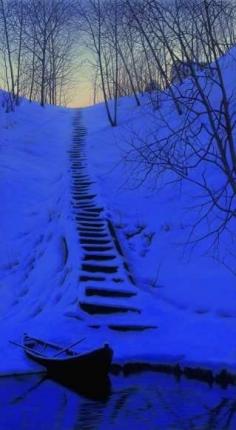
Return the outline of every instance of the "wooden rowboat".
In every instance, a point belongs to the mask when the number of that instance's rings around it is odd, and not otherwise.
[[[76,344],[78,344],[85,339],[82,339],[65,348],[53,343],[47,342],[24,334],[23,347],[28,357],[46,368],[49,375],[59,380],[69,382],[70,380],[74,382],[83,380],[89,378],[104,378],[108,373],[111,365],[113,353],[112,349],[106,343],[103,347],[85,352],[77,352],[70,348]]]

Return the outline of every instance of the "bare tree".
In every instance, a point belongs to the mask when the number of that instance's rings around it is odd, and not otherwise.
[[[144,26],[138,18],[136,22],[141,24],[141,33],[145,33],[145,39],[152,53],[150,33],[164,45],[169,56],[170,64],[176,64],[176,71],[178,75],[178,85],[166,86],[165,92],[175,98],[182,112],[176,126],[172,127],[168,120],[160,114],[158,128],[154,133],[151,141],[138,142],[135,146],[138,161],[143,160],[145,176],[153,170],[159,174],[168,170],[174,173],[177,181],[187,181],[195,185],[201,192],[198,206],[199,216],[192,229],[192,235],[200,225],[208,223],[208,231],[201,235],[200,240],[211,235],[216,243],[222,234],[235,222],[236,214],[236,165],[235,122],[236,113],[234,100],[235,94],[229,90],[228,82],[225,77],[226,59],[218,57],[230,49],[233,38],[233,32],[227,18],[229,13],[231,17],[235,12],[235,4],[228,2],[225,10],[225,2],[214,0],[207,0],[192,2],[181,0],[166,3],[158,0],[147,0],[147,9],[148,35]]]
[[[57,93],[62,93],[63,89],[68,83],[71,67],[71,54],[73,45],[72,28],[71,24],[73,18],[74,0],[0,0],[0,28],[2,35],[2,41],[0,45],[5,69],[5,80],[8,90],[13,101],[12,106],[19,101],[21,95],[29,97],[30,100],[38,100],[43,107],[46,103],[51,103],[56,104],[61,98]]]

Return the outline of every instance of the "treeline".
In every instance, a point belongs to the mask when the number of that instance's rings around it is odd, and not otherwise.
[[[117,124],[117,100],[120,95],[133,95],[138,105],[140,101],[140,97],[144,92],[168,88],[173,98],[177,110],[181,113],[181,107],[176,98],[176,94],[170,86],[173,81],[180,81],[188,74],[195,74],[197,65],[204,67],[211,63],[235,44],[236,38],[235,32],[236,24],[236,4],[234,0],[102,0],[81,0],[80,5],[80,12],[83,22],[82,26],[93,55],[94,67],[94,100],[101,96],[105,101],[108,117],[112,126]],[[158,100],[154,100],[155,105],[158,106]],[[113,104],[109,103],[113,99]]]
[[[227,65],[221,57],[236,43],[236,0],[83,0],[81,4],[81,14],[83,21],[83,29],[93,54],[95,83],[95,93],[100,91],[105,102],[108,118],[112,126],[117,125],[118,109],[118,96],[131,94],[139,105],[143,92],[149,92],[155,109],[158,109],[165,92],[165,100],[169,99],[171,109],[176,112],[175,121],[179,124],[174,126],[167,119],[157,115],[157,129],[146,139],[134,135],[131,147],[131,162],[137,161],[137,176],[143,175],[142,180],[152,173],[157,176],[167,171],[171,172],[174,181],[178,182],[187,181],[199,190],[199,195],[193,210],[197,211],[196,221],[192,227],[191,238],[195,241],[212,236],[216,245],[223,233],[228,232],[231,242],[235,245],[236,193],[236,122],[235,93],[230,85],[231,77],[226,73]],[[189,77],[187,84],[181,85],[186,77]],[[195,235],[197,231],[201,233],[197,239]],[[235,61],[234,54],[230,61]]]
[[[10,105],[18,102],[20,95],[39,102],[43,105],[47,103],[59,104],[63,103],[71,77],[72,66],[76,63],[79,45],[84,42],[92,53],[92,64],[94,88],[94,102],[103,99],[106,106],[108,118],[112,126],[117,125],[117,101],[120,96],[133,95],[137,104],[140,105],[140,98],[144,92],[149,92],[152,97],[154,93],[153,104],[158,107],[158,90],[169,88],[177,110],[181,113],[181,106],[176,100],[176,95],[169,84],[180,81],[188,74],[196,73],[196,66],[205,67],[233,46],[236,40],[235,30],[236,18],[236,0],[75,0],[0,0],[0,65],[2,86],[11,93]],[[85,34],[82,42],[80,35]]]
[[[0,0],[0,57],[2,86],[7,90],[5,103],[7,110],[12,110],[22,96],[40,102],[43,107],[46,103],[63,104],[70,73],[71,67],[71,56],[73,43],[72,30],[72,21],[74,6],[73,2],[69,0]]]

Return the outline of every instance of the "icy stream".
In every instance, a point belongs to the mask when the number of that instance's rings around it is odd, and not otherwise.
[[[116,376],[111,377],[112,388],[111,393],[107,400],[92,400],[70,390],[40,376],[23,376],[16,378],[0,378],[0,430],[105,430],[159,430],[216,430],[232,430],[236,428],[236,386],[223,389],[218,386],[209,387],[207,384],[183,378],[177,382],[172,376],[153,373],[146,373],[126,377]]]

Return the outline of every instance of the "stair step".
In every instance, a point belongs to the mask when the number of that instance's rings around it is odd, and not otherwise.
[[[78,202],[80,203],[76,202],[76,204],[73,200],[73,204],[72,202],[74,208],[79,210],[80,211],[76,214],[79,215],[81,211],[82,210],[84,209],[84,207],[88,207],[92,208],[96,207],[96,206],[95,202]]]
[[[94,183],[94,181],[93,183],[88,175],[82,175],[78,172],[73,174],[75,175],[74,176],[76,175],[77,178],[76,179],[81,185],[83,184],[90,185]]]
[[[116,259],[116,256],[112,255],[91,254],[86,254],[83,259],[85,261],[91,261],[89,260],[98,261],[110,261]]]
[[[80,281],[83,282],[103,282],[107,280],[104,277],[100,276],[86,275],[84,274],[80,276]]]
[[[91,213],[87,211],[86,211],[83,209],[81,209],[80,214],[76,216],[76,220],[79,217],[84,216],[91,219],[92,220],[101,219],[100,216],[100,214],[98,213]]]
[[[77,194],[77,196],[76,197],[72,197],[76,200],[90,200],[95,198],[96,197],[98,196],[95,194]]]
[[[84,246],[83,249],[88,252],[104,252],[113,251],[113,247],[111,246]]]
[[[95,228],[104,227],[107,225],[103,222],[105,221],[100,221],[99,223],[96,221],[97,222],[81,221],[79,222],[79,226],[84,227],[91,227]]]
[[[86,263],[88,264],[82,264],[82,270],[91,273],[115,273],[118,271],[118,267],[117,266],[113,266],[95,265],[90,264]]]
[[[116,297],[123,298],[135,296],[136,294],[135,292],[131,292],[123,290],[111,289],[106,288],[104,287],[100,288],[94,287],[87,287],[85,291],[86,296],[90,296],[109,297]]]
[[[76,184],[77,186],[84,187],[88,187],[88,188],[92,185],[88,184],[83,184],[81,179],[77,178],[73,178],[74,180],[73,179],[74,184]]]
[[[89,186],[93,184],[95,183],[91,181],[86,177],[86,178],[87,179],[83,178],[82,179],[78,176],[75,177],[78,178],[78,181],[80,185],[84,185]],[[73,179],[73,176],[72,177]]]
[[[105,227],[94,228],[91,226],[89,227],[79,227],[78,230],[80,233],[106,233],[107,231]]]
[[[86,239],[80,238],[80,243],[83,245],[111,245],[111,241],[109,240],[102,240],[96,239],[98,240],[92,239]]]
[[[81,181],[78,181],[74,180],[73,182],[77,187],[78,185],[79,190],[83,190],[83,191],[85,190],[89,190],[91,187],[88,185],[83,185],[79,182]]]
[[[83,190],[83,194],[82,194],[81,193],[80,187],[78,184],[78,188],[77,190],[73,190],[72,195],[73,195],[73,199],[75,200],[79,200],[81,196],[81,194],[82,196],[86,195],[89,195],[90,191],[90,189],[89,188],[85,190]]]
[[[132,331],[135,332],[139,332],[152,329],[157,329],[158,327],[159,326],[149,325],[131,324],[108,324],[108,328],[115,331],[128,332]]]
[[[97,239],[99,238],[104,239],[108,239],[109,241],[109,237],[106,232],[98,233],[100,232],[95,232],[95,231],[87,233],[81,231],[80,235],[82,239],[83,238],[89,238],[94,239],[92,238]]]
[[[102,220],[102,219],[99,214],[95,214],[95,216],[90,216],[90,214],[83,213],[85,212],[81,210],[80,210],[78,214],[77,213],[75,217],[77,221],[78,220],[82,217],[84,217],[89,221],[92,223],[95,222],[96,224],[97,220],[101,220]],[[105,225],[105,222],[104,223]]]
[[[92,225],[96,226],[98,223],[98,221],[104,225],[104,220],[102,218],[98,218],[95,220],[93,220],[84,216],[82,216],[78,215],[77,219],[79,222],[79,223],[83,222],[84,223],[90,223],[90,225]]]
[[[84,302],[79,302],[80,308],[87,313],[92,314],[90,315],[99,314],[107,314],[122,313],[126,313],[131,312],[140,313],[140,310],[136,308],[127,306],[125,305],[118,305],[120,304],[115,305],[111,303],[112,304],[101,304],[93,302],[88,302],[82,301]]]
[[[91,193],[91,187],[87,186],[86,187],[82,187],[80,184],[76,184],[77,186],[77,190],[74,190],[73,194],[75,197],[79,197],[82,194],[86,194],[86,195]]]
[[[88,206],[87,207],[85,206],[84,205],[83,210],[87,212],[87,213],[94,214],[101,214],[101,212],[105,211],[103,210],[105,209],[96,207],[92,208]]]

